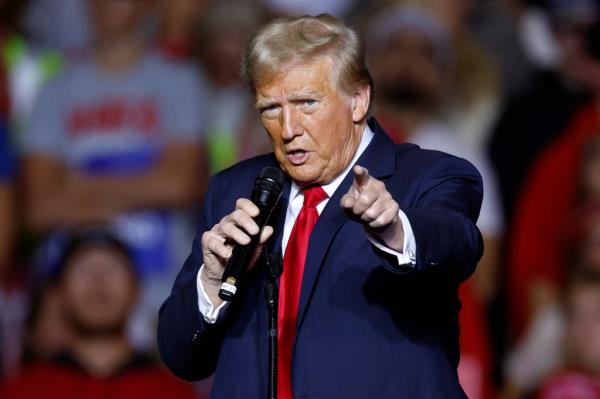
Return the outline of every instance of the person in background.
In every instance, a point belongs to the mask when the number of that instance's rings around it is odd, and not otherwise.
[[[553,236],[552,244],[545,249],[560,258],[554,260],[554,264],[545,264],[546,268],[528,269],[519,270],[523,282],[529,283],[529,287],[523,287],[529,295],[533,312],[524,332],[511,350],[506,365],[506,375],[505,398],[519,398],[522,393],[532,391],[548,373],[561,364],[562,356],[560,345],[565,329],[565,319],[560,304],[560,291],[566,276],[578,269],[600,272],[600,182],[598,171],[600,163],[600,137],[583,128],[591,128],[584,123],[578,131],[569,132],[576,133],[574,142],[561,141],[545,159],[543,172],[549,174],[536,182],[532,187],[539,196],[542,191],[537,191],[549,184],[553,187],[557,184],[567,190],[571,198],[570,203],[557,204],[563,208],[557,214],[556,226],[552,226],[546,219],[543,232],[549,231],[556,236],[543,235],[542,239],[548,240]],[[538,204],[542,211],[548,212],[549,208],[556,207],[556,195],[546,198]],[[540,217],[540,210],[529,205],[534,218]],[[585,141],[577,135],[593,135]],[[546,254],[538,252],[538,258]],[[555,227],[558,231],[549,230]]]
[[[146,356],[134,350],[126,334],[126,326],[138,294],[138,277],[131,257],[124,244],[107,230],[95,228],[74,233],[64,251],[59,267],[54,274],[59,292],[62,312],[71,335],[65,350],[51,360],[36,362],[25,368],[17,378],[0,389],[0,396],[13,399],[39,397],[84,399],[105,396],[116,399],[131,397],[193,399],[193,387],[174,378],[165,370]]]
[[[246,44],[250,37],[258,28],[264,17],[259,6],[243,1],[220,1],[211,3],[199,16],[199,20],[196,25],[194,50],[207,76],[207,96],[212,99],[206,106],[206,140],[210,162],[211,172],[215,173],[241,160],[270,151],[270,143],[267,135],[264,131],[255,110],[251,93],[239,77],[239,62]]]
[[[523,4],[532,0],[482,0],[478,1],[469,1],[470,8],[466,22],[467,28],[472,34],[475,41],[487,52],[497,71],[500,85],[499,89],[502,95],[502,103],[516,94],[521,92],[530,82],[533,73],[534,63],[530,58],[522,39],[521,26],[526,9]]]
[[[564,133],[582,107],[589,102],[592,89],[590,82],[591,72],[589,65],[594,62],[592,55],[586,45],[592,32],[584,28],[599,15],[598,2],[583,0],[550,0],[545,2],[547,6],[541,15],[549,19],[552,29],[548,28],[548,38],[559,54],[556,64],[538,66],[526,87],[514,97],[507,99],[493,132],[488,147],[490,158],[498,174],[504,210],[508,220],[512,219],[517,208],[520,193],[527,189],[526,177],[540,155],[554,140]]]
[[[454,66],[450,72],[449,89],[444,93],[445,97],[441,105],[442,117],[445,123],[449,126],[469,145],[481,151],[486,147],[493,125],[499,112],[499,106],[502,100],[502,94],[500,86],[500,77],[496,66],[487,52],[476,39],[468,28],[474,2],[470,0],[447,1],[443,0],[420,0],[421,2],[431,4],[434,11],[444,23],[448,29],[453,49],[453,60]]]
[[[564,294],[564,307],[566,314],[566,332],[564,341],[566,360],[565,364],[546,378],[539,388],[536,397],[538,399],[600,399],[600,270],[592,271],[580,271],[570,278]]]
[[[60,288],[54,280],[44,282],[31,290],[32,294],[28,309],[23,336],[21,364],[23,368],[38,362],[51,360],[66,350],[72,338],[69,327],[66,322],[63,311]]]
[[[92,49],[45,86],[37,101],[29,128],[23,140],[24,153],[23,174],[25,193],[26,220],[31,228],[42,235],[51,233],[44,248],[51,252],[62,228],[97,223],[112,223],[131,249],[142,279],[143,290],[139,313],[139,323],[134,323],[132,331],[140,345],[154,345],[153,323],[161,299],[168,291],[169,276],[174,275],[187,249],[184,243],[192,233],[193,220],[188,209],[197,202],[205,187],[208,170],[201,164],[204,160],[201,134],[203,101],[200,80],[191,66],[167,61],[146,46],[139,31],[150,0],[88,0],[95,34]]]
[[[23,17],[31,2],[27,0],[0,0],[0,181],[0,355],[0,378],[9,378],[19,366],[24,321],[29,300],[27,281],[26,253],[30,253],[25,248],[28,235],[21,226],[22,214],[19,193],[20,182],[19,167],[21,152],[20,141],[28,125],[35,99],[43,83],[59,71],[62,64],[61,56],[56,52],[43,47],[33,42],[24,26]]]
[[[375,113],[385,129],[398,142],[408,142],[416,144],[423,148],[443,151],[470,160],[482,174],[485,193],[478,224],[484,239],[485,251],[472,280],[461,286],[460,294],[463,307],[461,314],[461,363],[459,373],[463,387],[470,398],[487,398],[491,393],[491,383],[489,376],[492,364],[486,320],[486,305],[494,296],[497,283],[495,279],[499,247],[503,232],[503,222],[495,176],[483,153],[468,143],[441,119],[440,112],[452,71],[453,52],[450,37],[443,24],[430,8],[422,6],[405,6],[401,5],[382,9],[371,19],[367,29],[367,39],[371,53],[369,60],[378,92]]]
[[[194,31],[196,30],[197,16],[203,14],[208,4],[217,2],[208,0],[161,0],[157,2],[160,21],[159,34],[159,45],[170,58],[179,59],[189,58],[193,54],[194,40]]]
[[[23,18],[31,2],[30,0],[1,0],[0,5],[0,72],[3,76],[0,91],[4,92],[0,100],[0,117],[6,120],[9,127],[12,143],[17,153],[20,153],[19,143],[22,135],[27,128],[35,99],[44,82],[57,74],[62,67],[62,57],[59,53],[32,40],[24,26]]]
[[[516,338],[522,334],[548,296],[553,296],[562,278],[564,269],[560,252],[564,226],[573,209],[587,199],[579,189],[581,159],[587,145],[598,136],[600,125],[596,100],[580,110],[566,131],[542,153],[529,174],[520,197],[512,225],[509,246],[508,285],[511,308],[511,315]],[[600,61],[596,66],[600,74]],[[599,83],[596,95],[600,93]]]

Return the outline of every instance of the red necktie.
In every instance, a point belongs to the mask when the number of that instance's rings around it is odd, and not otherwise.
[[[304,204],[295,222],[285,251],[283,273],[280,280],[280,289],[278,309],[278,388],[277,395],[278,399],[293,399],[291,380],[292,352],[296,333],[296,322],[304,269],[310,236],[319,216],[316,206],[328,197],[320,185],[304,189]]]

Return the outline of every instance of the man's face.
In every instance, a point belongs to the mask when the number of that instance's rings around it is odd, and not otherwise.
[[[442,93],[444,81],[442,70],[435,60],[434,55],[434,48],[430,40],[423,34],[416,31],[404,30],[396,33],[388,39],[384,47],[374,54],[370,61],[374,78],[378,85],[378,90],[381,95],[381,99],[389,104],[404,107],[423,107],[430,108],[434,106]]]
[[[334,80],[332,61],[327,56],[302,64],[294,64],[286,67],[277,75],[267,81],[257,84],[256,91],[257,108],[260,110],[262,122],[270,137],[276,157],[282,169],[299,185],[326,184],[332,181],[351,161],[362,137],[364,121],[368,106],[368,87],[358,88],[354,94],[348,95],[338,88]]]
[[[104,39],[108,39],[117,38],[121,36],[137,30],[139,21],[145,10],[149,5],[145,0],[89,0],[90,10],[93,24],[97,38]]]
[[[75,253],[65,266],[65,272],[61,285],[65,309],[67,318],[79,333],[98,334],[107,334],[120,332],[125,325],[136,297],[136,282],[127,259],[120,252],[105,246],[83,248]]]
[[[243,54],[246,44],[247,38],[245,32],[228,29],[223,29],[216,32],[212,32],[204,43],[203,50],[203,61],[215,82],[220,85],[225,86],[231,85],[239,81],[239,61]]]

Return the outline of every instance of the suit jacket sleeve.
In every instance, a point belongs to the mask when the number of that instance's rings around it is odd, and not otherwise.
[[[483,240],[476,224],[483,196],[483,186],[481,177],[475,167],[465,160],[444,154],[426,169],[419,180],[416,197],[408,207],[402,207],[410,222],[417,243],[416,265],[414,269],[400,268],[400,272],[435,272],[448,274],[451,279],[457,282],[465,280],[474,270],[483,252]],[[399,272],[397,265],[392,270]],[[388,267],[390,262],[385,262]]]
[[[207,324],[200,313],[198,306],[198,295],[196,277],[200,267],[204,263],[200,241],[202,234],[214,224],[213,217],[213,207],[217,175],[210,182],[204,203],[204,208],[199,221],[198,234],[193,243],[192,253],[187,259],[178,275],[171,293],[159,310],[158,337],[158,345],[161,357],[167,366],[178,376],[187,380],[198,380],[208,377],[214,372],[224,333],[223,323]]]

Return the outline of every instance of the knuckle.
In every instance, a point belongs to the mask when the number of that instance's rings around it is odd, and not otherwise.
[[[235,229],[233,225],[231,224],[225,224],[222,229],[223,235],[227,237],[231,237],[235,232]]]
[[[362,203],[370,203],[371,201],[371,196],[369,192],[362,192],[359,197],[359,201]]]
[[[206,248],[211,251],[214,252],[215,252],[217,242],[215,241],[217,240],[208,240],[206,243]]]

